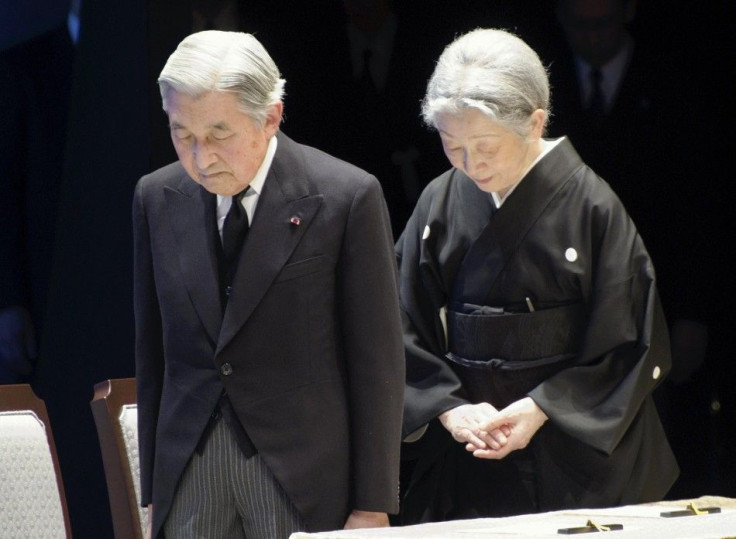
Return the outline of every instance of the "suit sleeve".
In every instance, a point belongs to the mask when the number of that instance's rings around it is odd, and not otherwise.
[[[595,206],[590,222],[592,251],[589,311],[585,337],[578,365],[562,371],[534,389],[530,395],[556,425],[568,434],[608,454],[613,452],[638,413],[644,401],[670,370],[671,364],[668,332],[657,291],[653,265],[635,226],[617,199]]]
[[[152,501],[152,486],[156,428],[161,392],[164,367],[162,326],[154,276],[150,234],[144,201],[145,181],[141,180],[137,185],[134,197],[133,212],[134,240],[134,287],[135,345],[140,469],[141,505],[145,507]]]
[[[351,430],[353,509],[396,513],[398,509],[399,454],[404,382],[404,365],[399,314],[395,259],[389,217],[379,184],[372,176],[365,180],[353,199],[347,220],[339,267],[338,302],[347,368]]]

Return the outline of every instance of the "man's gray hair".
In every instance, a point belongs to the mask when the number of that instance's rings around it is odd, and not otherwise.
[[[529,118],[536,109],[544,110],[548,119],[550,112],[550,95],[548,74],[539,57],[523,40],[508,31],[496,29],[476,29],[457,38],[445,48],[429,81],[426,94],[422,104],[422,114],[425,122],[436,130],[439,114],[458,114],[468,108],[475,108],[525,138],[530,130]]]
[[[233,92],[237,97],[242,111],[260,125],[264,125],[269,107],[281,101],[283,96],[285,80],[281,78],[278,68],[264,47],[252,34],[209,30],[192,34],[185,38],[168,59],[158,79],[164,110],[168,109],[167,94],[171,90],[196,98],[210,91]]]

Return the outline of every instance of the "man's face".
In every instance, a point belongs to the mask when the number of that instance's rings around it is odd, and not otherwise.
[[[225,196],[233,196],[248,186],[262,163],[271,137],[276,133],[281,119],[282,104],[272,106],[263,128],[239,108],[235,93],[213,91],[194,98],[185,94],[171,90],[165,95],[172,141],[180,161],[191,178],[210,192]]]
[[[561,2],[560,7],[559,18],[570,46],[577,55],[594,67],[600,67],[612,59],[622,48],[625,40],[627,17],[625,11],[625,2],[621,0],[566,0]]]

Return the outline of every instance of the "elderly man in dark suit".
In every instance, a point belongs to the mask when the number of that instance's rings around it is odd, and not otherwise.
[[[387,513],[398,510],[398,468],[404,373],[395,268],[389,219],[378,181],[368,173],[310,147],[300,145],[279,132],[284,81],[270,56],[252,35],[232,32],[204,31],[187,37],[170,57],[158,80],[179,160],[139,180],[134,200],[136,345],[142,501],[152,507],[152,537],[288,537],[291,532],[388,525]]]

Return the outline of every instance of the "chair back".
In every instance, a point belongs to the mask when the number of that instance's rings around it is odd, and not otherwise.
[[[45,403],[36,396],[29,384],[0,385],[0,537],[32,537],[71,538],[71,528],[63,483],[54,440]]]
[[[108,490],[113,525],[116,538],[144,538],[148,520],[148,510],[141,507],[140,484],[139,475],[140,471],[138,447],[136,389],[134,378],[108,379],[95,385],[91,406],[98,434]]]

